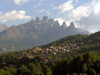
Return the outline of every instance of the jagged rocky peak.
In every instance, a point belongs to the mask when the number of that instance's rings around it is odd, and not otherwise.
[[[59,22],[57,20],[55,21],[54,22],[54,26],[60,26]]]
[[[43,16],[43,21],[48,21],[48,17],[47,16]]]
[[[54,19],[50,18],[49,21],[51,23],[55,22],[54,21]]]
[[[67,25],[64,21],[62,25],[63,28],[67,28]]]
[[[33,18],[30,22],[32,22],[30,23],[34,22],[34,20]]]
[[[74,28],[75,28],[75,26],[74,22],[71,22],[69,27]]]
[[[40,18],[38,17],[36,17],[35,21],[38,22],[40,21]]]

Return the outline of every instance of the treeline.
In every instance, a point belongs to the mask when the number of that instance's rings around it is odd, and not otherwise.
[[[100,31],[93,34],[89,35],[83,35],[81,34],[68,36],[59,40],[55,41],[44,46],[42,47],[48,47],[52,45],[55,46],[60,46],[58,45],[62,43],[65,44],[67,43],[65,42],[69,43],[73,43],[77,45],[81,45],[83,42],[83,45],[89,45],[87,46],[93,45],[100,44]]]
[[[55,62],[56,64],[56,66],[53,73],[55,74],[53,75],[100,75],[100,64],[99,66],[100,62],[100,56],[99,55],[94,53],[95,52],[88,52],[88,53],[75,57],[76,58],[70,57],[69,59],[63,60],[59,60]]]
[[[74,35],[68,36],[59,40],[55,41],[44,46],[41,47],[45,47],[54,46],[59,46],[59,44],[64,43],[64,44],[68,43],[72,43],[79,44],[84,41],[85,41],[88,36],[89,35],[85,35],[79,34],[78,35]]]
[[[87,53],[79,55],[81,56],[73,57],[65,58],[54,61],[51,60],[47,63],[45,63],[40,60],[43,60],[38,57],[33,59],[29,59],[28,57],[24,57],[18,60],[18,59],[14,61],[11,61],[11,60],[6,63],[0,63],[0,75],[100,75],[100,56],[97,54],[93,52],[89,52]]]

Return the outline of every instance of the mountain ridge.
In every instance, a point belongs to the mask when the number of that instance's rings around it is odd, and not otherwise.
[[[35,17],[37,18],[34,20],[33,19],[30,21],[26,23],[16,26],[12,26],[8,28],[1,32],[0,33],[0,46],[2,45],[4,46],[9,45],[14,46],[18,46],[18,47],[22,46],[25,47],[20,49],[35,47],[34,46],[46,44],[54,41],[67,36],[70,35],[80,34],[84,32],[79,31],[77,28],[76,29],[73,22],[72,21],[69,27],[66,26],[65,28],[65,22],[64,25],[63,23],[64,27],[60,26],[59,22],[58,21],[54,21],[54,20],[50,18],[49,20],[47,16],[44,16],[42,20],[41,21],[39,17]],[[85,31],[84,30],[85,34],[89,32]],[[8,51],[10,50],[9,48]]]

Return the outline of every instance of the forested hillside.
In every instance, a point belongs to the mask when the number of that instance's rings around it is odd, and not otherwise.
[[[1,60],[0,65],[1,65],[0,68],[0,75],[100,75],[100,56],[97,54],[93,52],[89,52],[87,53],[79,55],[81,56],[73,57],[65,58],[56,60],[56,61],[48,59],[50,60],[48,61],[43,61],[42,58],[36,57],[32,59],[31,59],[27,57],[17,58],[19,57],[13,57],[12,55],[8,56],[6,56],[6,60],[3,55],[2,57],[4,58],[0,58],[0,62]],[[9,59],[11,60],[8,60]]]
[[[0,55],[0,74],[3,75],[100,75],[100,55],[100,36],[100,32],[97,32],[91,35],[81,35],[81,34],[69,36],[56,41],[48,44],[46,45],[41,46],[37,46],[31,49],[24,50],[16,52],[12,52],[1,54]]]

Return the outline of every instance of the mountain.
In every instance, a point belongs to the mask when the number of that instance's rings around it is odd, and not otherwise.
[[[59,23],[57,22],[59,21],[54,21],[54,20],[50,18],[49,20],[47,16],[44,16],[42,20],[41,21],[39,17],[35,17],[37,18],[34,20],[33,19],[30,21],[24,24],[23,24],[16,26],[12,26],[8,28],[1,32],[0,33],[0,47],[1,51],[0,52],[2,52],[13,51],[22,49],[31,48],[35,46],[46,44],[54,41],[64,37],[66,36],[78,34],[83,34],[81,33],[87,34],[90,32],[86,31],[80,31],[79,29],[75,28],[75,26],[73,22],[72,21],[69,27],[68,27],[65,22],[64,22],[61,27]]]
[[[0,32],[6,29],[7,28],[9,28],[4,24],[0,24]]]
[[[67,27],[66,23],[64,22],[63,21],[62,28],[66,29]]]

